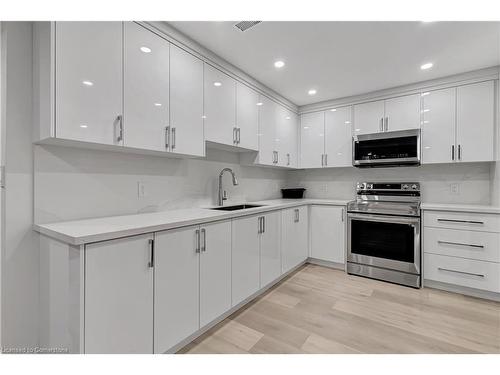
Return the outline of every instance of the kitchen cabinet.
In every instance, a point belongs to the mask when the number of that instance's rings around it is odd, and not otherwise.
[[[308,248],[308,209],[306,205],[301,207],[282,210],[282,237],[281,241],[282,257],[282,269],[283,273],[287,272],[297,266],[308,258],[309,249]]]
[[[319,168],[323,167],[325,142],[324,140],[325,120],[325,112],[315,112],[301,115],[300,132],[301,136],[300,143],[300,168]]]
[[[347,167],[352,166],[352,132],[351,117],[352,107],[349,106],[326,111],[325,114],[325,146],[323,166],[328,167]]]
[[[153,353],[153,270],[151,263],[153,234],[143,235],[85,245],[85,256],[85,353]]]
[[[257,105],[259,102],[259,94],[247,86],[237,81],[236,88],[236,121],[237,135],[235,132],[236,141],[236,145],[245,149],[258,151],[259,147],[258,139],[259,125],[259,106]]]
[[[275,166],[276,156],[275,141],[277,133],[277,128],[278,104],[264,96],[261,95],[259,103],[259,147],[258,164]]]
[[[262,229],[261,220],[261,216],[251,216],[232,220],[232,306],[235,306],[257,291],[260,285],[259,275],[260,271],[260,238]]]
[[[423,114],[422,129],[422,158],[424,164],[437,163],[493,161],[494,157],[495,123],[494,81],[488,81],[458,87],[426,92],[422,94],[422,110]]]
[[[420,94],[413,94],[389,99],[359,104],[354,106],[354,134],[367,134],[381,132],[402,130],[415,129],[420,128]]]
[[[422,119],[422,163],[426,164],[435,163],[445,163],[452,162],[455,158],[455,146],[456,106],[456,88],[445,89],[427,92],[422,94],[422,110],[423,114]]]
[[[281,240],[281,211],[274,211],[261,216],[262,229],[260,235],[260,287],[262,288],[279,278],[282,272],[281,261],[281,248],[280,244]]]
[[[154,353],[163,353],[191,335],[199,329],[199,305],[200,291],[199,280],[200,250],[198,244],[198,236],[200,232],[198,225],[185,228],[177,229],[161,232],[155,234],[155,242],[154,279],[155,283],[154,294],[154,326],[155,330],[154,341]]]
[[[310,209],[311,251],[311,257],[317,259],[341,264],[345,264],[345,208],[338,206],[325,206],[313,205]]]
[[[456,159],[461,162],[468,162],[491,161],[495,159],[494,154],[495,130],[495,93],[494,80],[485,82],[457,87],[457,122],[456,139],[457,145],[456,150],[457,154]]]
[[[205,156],[205,143],[203,111],[203,61],[171,43],[170,48],[170,119],[167,125],[170,127],[167,142],[169,145],[170,152],[195,156]]]
[[[124,146],[150,150],[167,151],[166,132],[169,122],[169,78],[170,46],[169,42],[133,22],[124,22],[124,29]]]
[[[231,221],[220,222],[205,224],[200,229],[200,327],[202,327],[211,322],[231,308]]]
[[[228,145],[237,145],[236,128],[236,81],[232,78],[211,66],[205,63],[204,66],[204,97],[205,135],[207,141]]]
[[[278,106],[276,125],[277,123],[277,132],[275,147],[277,154],[277,160],[276,165],[284,167],[289,167],[293,168],[297,167],[298,132],[297,117],[294,113],[283,107]]]
[[[58,138],[110,145],[123,145],[122,72],[122,22],[56,22],[55,31],[55,130],[52,134]]]

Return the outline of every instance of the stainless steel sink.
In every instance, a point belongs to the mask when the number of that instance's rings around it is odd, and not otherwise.
[[[210,209],[214,210],[231,211],[247,209],[251,208],[262,207],[262,205],[246,204],[241,204],[239,205],[225,206],[210,208]]]

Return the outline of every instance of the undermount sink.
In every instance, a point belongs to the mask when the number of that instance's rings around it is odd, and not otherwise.
[[[211,209],[216,210],[231,211],[247,209],[252,208],[262,207],[262,205],[246,204],[239,204],[241,205],[224,206],[211,208]]]

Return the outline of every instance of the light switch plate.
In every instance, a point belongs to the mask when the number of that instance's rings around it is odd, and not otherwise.
[[[458,183],[451,183],[450,186],[450,194],[455,195],[459,195],[460,193],[460,184]]]
[[[137,184],[137,188],[138,198],[142,198],[146,196],[146,187],[144,182],[138,181]]]

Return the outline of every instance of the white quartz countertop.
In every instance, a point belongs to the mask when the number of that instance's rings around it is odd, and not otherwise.
[[[424,210],[443,211],[468,212],[479,213],[485,213],[500,214],[500,206],[483,205],[461,204],[450,204],[428,203],[422,203],[420,208]]]
[[[261,213],[274,210],[311,204],[345,206],[350,200],[304,199],[278,199],[255,202],[244,202],[251,204],[259,204],[264,206],[236,211],[221,211],[207,209],[210,207],[173,210],[149,213],[107,217],[45,224],[34,224],[34,230],[40,233],[71,245],[79,245],[135,235],[165,230],[210,222]]]

